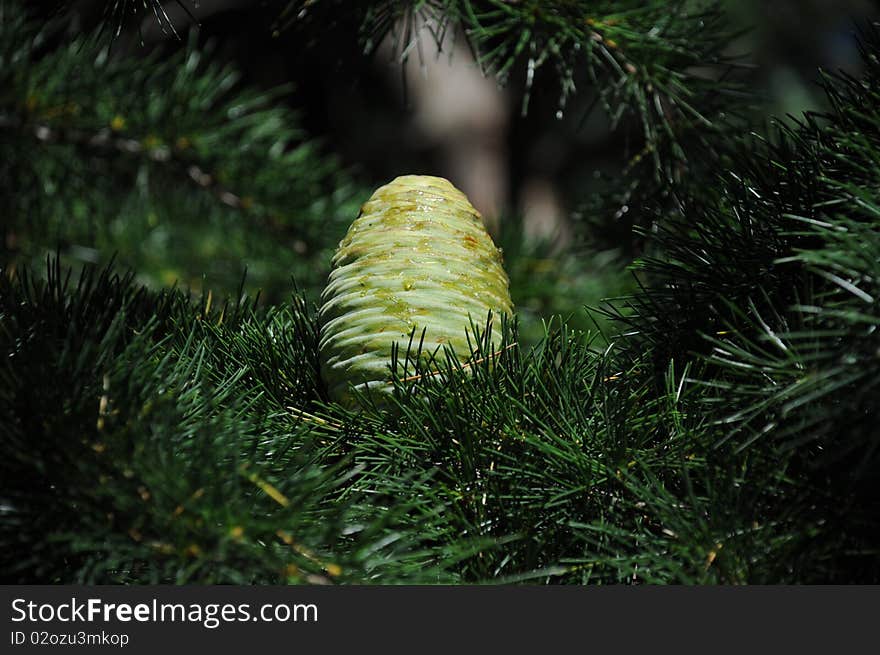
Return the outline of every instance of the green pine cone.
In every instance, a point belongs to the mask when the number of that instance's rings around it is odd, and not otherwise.
[[[479,212],[470,204],[465,195],[444,178],[412,175],[399,177],[376,190],[363,207],[334,254],[329,281],[322,295],[320,352],[322,373],[332,400],[351,406],[350,384],[390,392],[389,373],[393,343],[397,342],[402,358],[414,329],[416,345],[424,328],[423,352],[430,353],[447,344],[463,360],[471,354],[466,335],[472,323],[484,326],[488,314],[512,314],[512,304],[500,253],[482,223]]]

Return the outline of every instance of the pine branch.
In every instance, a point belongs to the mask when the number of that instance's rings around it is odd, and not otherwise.
[[[157,583],[352,582],[385,573],[389,580],[436,581],[453,579],[422,556],[419,546],[393,526],[410,510],[406,502],[380,512],[354,494],[344,503],[338,493],[346,485],[348,460],[325,458],[312,425],[286,409],[290,401],[308,409],[320,395],[311,361],[314,351],[314,317],[291,307],[262,313],[248,300],[211,306],[207,298],[195,306],[180,292],[149,293],[125,276],[88,269],[75,281],[54,261],[44,282],[24,273],[0,278],[0,401],[3,491],[0,530],[2,577],[7,581]]]
[[[46,51],[40,48],[44,30],[7,6],[1,34],[5,92],[0,102],[0,139],[7,224],[6,244],[17,261],[38,261],[61,242],[67,255],[105,262],[116,251],[122,264],[134,267],[160,285],[176,277],[198,288],[205,272],[209,283],[222,293],[236,289],[244,269],[263,251],[281,252],[283,279],[251,265],[251,282],[265,286],[268,299],[279,299],[292,274],[310,291],[321,285],[327,251],[337,241],[356,206],[355,191],[333,159],[320,153],[298,128],[296,116],[280,103],[285,89],[262,93],[240,87],[236,71],[210,62],[211,52],[190,46],[186,51],[161,60],[156,53],[144,60],[111,58],[79,41]],[[174,243],[178,252],[166,261],[156,261],[148,239],[157,237]],[[230,237],[224,243],[211,245],[200,236],[219,227]]]
[[[835,543],[852,555],[833,560],[833,575],[875,575],[868,558],[876,556],[878,545],[873,534],[877,507],[878,445],[876,389],[880,378],[876,355],[880,346],[876,334],[880,240],[877,232],[880,142],[878,105],[880,89],[876,54],[880,49],[877,33],[868,32],[863,43],[866,71],[862,77],[826,76],[824,83],[832,108],[827,114],[808,114],[799,123],[780,126],[770,142],[755,138],[729,153],[731,168],[719,177],[693,181],[701,191],[681,195],[677,212],[659,215],[652,241],[657,251],[639,264],[649,286],[630,300],[631,315],[616,317],[626,325],[636,343],[653,353],[656,362],[695,357],[701,361],[691,380],[706,389],[704,412],[719,426],[718,443],[742,453],[773,453],[789,462],[789,476],[803,487],[803,505],[810,508],[816,542]]]
[[[194,305],[179,292],[147,293],[125,278],[89,271],[75,287],[54,263],[45,284],[24,272],[2,276],[0,400],[4,475],[3,575],[14,580],[147,582],[407,581],[610,582],[745,582],[874,579],[866,555],[841,555],[850,535],[827,523],[832,505],[853,532],[864,515],[839,506],[836,495],[789,469],[790,458],[773,451],[715,446],[723,431],[703,411],[712,389],[692,382],[697,373],[669,365],[661,392],[653,384],[651,358],[613,343],[601,354],[560,325],[531,350],[518,345],[515,324],[476,332],[467,365],[449,352],[426,358],[402,350],[390,366],[395,388],[390,407],[367,407],[358,414],[326,403],[316,374],[314,313],[299,301],[280,309],[259,310],[249,301],[218,306],[207,297]]]
[[[305,31],[317,24],[357,25],[365,52],[371,53],[386,39],[390,39],[395,57],[404,62],[412,56],[424,57],[421,41],[430,39],[441,52],[458,29],[465,34],[482,67],[505,84],[515,72],[524,78],[522,109],[526,113],[535,78],[544,69],[552,69],[559,86],[558,116],[562,115],[578,87],[591,87],[615,126],[633,115],[643,131],[644,148],[638,158],[666,165],[667,154],[674,160],[687,159],[680,140],[691,129],[712,130],[740,115],[742,101],[728,97],[738,88],[726,78],[735,61],[722,53],[732,37],[718,3],[656,2],[550,2],[452,1],[378,1],[353,5],[332,0],[289,1],[280,20],[280,27]]]

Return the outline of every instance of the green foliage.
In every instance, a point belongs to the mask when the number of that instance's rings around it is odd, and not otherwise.
[[[646,249],[637,266],[632,294],[606,309],[604,339],[572,321],[551,320],[535,335],[539,314],[562,307],[565,294],[591,303],[591,281],[565,280],[566,253],[547,293],[538,265],[550,252],[512,232],[501,236],[524,324],[474,332],[468,365],[444,352],[429,360],[401,347],[390,364],[391,404],[353,412],[328,401],[318,370],[316,310],[275,275],[278,269],[318,285],[336,225],[343,229],[354,213],[334,165],[302,142],[293,117],[270,96],[238,89],[229,71],[200,61],[197,49],[141,65],[80,47],[43,47],[49,37],[13,12],[0,21],[0,183],[8,227],[0,289],[0,572],[11,582],[264,582],[804,583],[878,581],[878,441],[880,202],[880,38],[865,35],[865,76],[825,78],[831,109],[762,139],[736,140],[678,105],[694,128],[673,167],[660,154],[661,174],[624,177],[605,196],[647,212]],[[574,33],[609,48],[608,38],[660,66],[699,63],[646,47],[645,32],[625,33],[661,4],[607,3],[618,36],[591,37],[576,3],[388,3],[365,3],[357,24],[377,27],[436,4],[453,20],[474,19],[470,35],[497,48],[496,66],[540,46],[573,66]],[[163,247],[190,276],[208,272],[208,288],[233,289],[230,301],[160,290],[158,228],[167,230]],[[238,288],[241,266],[213,267],[219,255],[198,248],[229,248],[228,262],[284,260],[252,275],[271,295],[263,305]],[[54,258],[46,270],[33,265],[60,234],[66,259],[93,251],[99,261],[118,249],[120,261],[108,267],[86,265],[78,278]],[[309,2],[300,29],[338,3]],[[639,112],[636,85],[615,100]],[[308,244],[295,257],[285,238]],[[526,34],[520,53],[508,36]]]
[[[687,157],[679,142],[697,128],[703,132],[729,120],[742,109],[730,97],[736,87],[724,78],[735,63],[724,51],[732,36],[718,2],[708,1],[647,2],[627,0],[573,2],[569,0],[512,2],[497,0],[381,0],[353,5],[340,0],[288,0],[279,22],[287,28],[307,30],[318,25],[343,24],[343,29],[356,26],[365,51],[372,52],[389,36],[396,57],[405,62],[411,56],[424,57],[422,39],[431,38],[442,48],[446,37],[462,31],[484,69],[506,84],[514,72],[524,78],[522,108],[525,113],[536,76],[544,69],[550,69],[559,84],[558,112],[560,116],[579,85],[593,92],[616,127],[625,117],[634,116],[643,133],[644,149],[636,157],[661,166],[667,176],[674,176],[674,164]]]
[[[282,0],[270,4],[278,14],[276,30],[294,29],[308,41],[336,29],[336,39],[356,38],[369,55],[389,36],[396,58],[425,57],[423,39],[432,39],[440,46],[457,32],[463,33],[482,67],[506,84],[514,73],[523,79],[522,109],[526,112],[536,76],[549,69],[559,85],[559,112],[563,112],[579,86],[588,87],[616,125],[629,115],[637,121],[644,136],[644,148],[636,157],[663,166],[666,176],[674,175],[674,163],[687,158],[680,141],[697,131],[713,130],[739,112],[742,99],[729,96],[737,88],[725,79],[734,62],[724,50],[733,37],[718,0],[637,1],[633,0],[529,0],[521,3],[498,0],[374,0],[354,3],[341,0]],[[146,19],[155,21],[164,33],[180,38],[177,28],[159,2],[106,1],[97,43],[108,43],[124,29],[139,29]],[[189,0],[176,2],[191,19]],[[57,4],[63,8],[71,3],[62,1]]]
[[[614,247],[590,248],[574,244],[562,247],[550,241],[528,236],[523,232],[521,221],[509,216],[502,221],[500,238],[495,242],[503,251],[506,270],[510,279],[510,287],[518,322],[518,336],[522,344],[537,345],[545,335],[548,317],[561,317],[570,331],[583,333],[596,332],[594,345],[603,344],[618,331],[615,325],[587,309],[632,292],[636,288],[635,279],[625,267],[622,254]]]
[[[60,244],[65,261],[103,263],[115,255],[121,265],[136,270],[141,280],[160,287],[177,281],[193,289],[229,293],[237,288],[247,268],[249,285],[262,289],[264,298],[277,303],[286,296],[292,276],[314,297],[325,280],[329,256],[357,209],[359,194],[332,159],[321,153],[297,126],[296,116],[280,103],[285,89],[263,92],[240,87],[235,70],[211,61],[211,52],[194,47],[163,57],[158,52],[146,58],[119,58],[78,39],[54,48],[45,44],[56,36],[57,22],[41,27],[12,4],[5,3],[0,28],[0,192],[6,224],[6,262],[38,264]]]
[[[822,520],[815,537],[836,544],[838,555],[829,562],[829,575],[845,575],[845,567],[852,567],[852,580],[876,579],[878,490],[880,422],[875,391],[879,382],[877,326],[880,315],[877,282],[880,242],[877,232],[880,136],[880,69],[877,62],[880,40],[872,31],[864,43],[866,71],[861,79],[827,75],[823,81],[833,111],[807,116],[798,125],[780,126],[773,142],[753,140],[735,156],[735,167],[705,185],[716,187],[715,201],[682,196],[678,213],[660,218],[657,238],[663,256],[643,260],[642,268],[650,287],[632,299],[628,321],[637,341],[661,363],[669,358],[697,357],[702,363],[692,381],[706,388],[703,412],[723,429],[718,442],[733,445],[740,451],[769,450],[788,462],[799,479],[809,481],[811,510]]]
[[[406,502],[384,511],[364,501],[340,502],[340,489],[350,486],[350,461],[326,451],[317,418],[309,420],[290,404],[306,407],[321,395],[316,376],[314,323],[299,303],[259,313],[249,301],[214,307],[193,305],[180,292],[149,293],[126,277],[89,269],[74,282],[54,262],[45,283],[22,274],[0,279],[0,347],[4,353],[0,375],[0,438],[3,450],[0,536],[5,581],[167,583],[364,582],[387,575],[397,581],[430,582],[454,579],[424,561],[419,548],[393,526],[408,510]]]
[[[96,582],[455,582],[750,582],[823,579],[811,561],[832,554],[793,499],[801,491],[774,459],[712,447],[720,432],[698,410],[702,393],[670,363],[662,392],[654,387],[649,358],[611,348],[602,354],[556,325],[535,350],[517,345],[515,326],[503,326],[494,344],[476,334],[470,366],[442,352],[433,362],[403,353],[392,365],[395,387],[390,406],[354,413],[323,402],[323,389],[316,375],[314,314],[301,303],[259,311],[249,301],[218,307],[190,303],[178,292],[148,293],[125,278],[89,270],[74,287],[54,263],[47,282],[4,277],[0,318],[4,362],[0,413],[3,417],[3,544],[5,577],[13,581]]]

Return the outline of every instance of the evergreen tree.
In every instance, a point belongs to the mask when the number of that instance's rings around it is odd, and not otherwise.
[[[266,93],[241,84],[233,68],[169,17],[160,3],[102,2],[93,27],[7,0],[0,4],[0,190],[5,235],[0,284],[0,552],[0,569],[6,582],[463,583],[761,583],[878,582],[878,437],[879,270],[880,36],[870,29],[861,36],[864,74],[823,76],[829,110],[760,130],[737,85],[736,65],[722,56],[731,35],[721,9],[710,3],[628,2],[289,1],[261,7],[278,31],[300,34],[305,48],[320,34],[350,37],[367,54],[389,33],[402,54],[417,52],[414,22],[427,16],[437,34],[460,25],[487,71],[506,81],[520,74],[523,109],[544,68],[558,85],[561,111],[587,82],[616,125],[637,143],[602,196],[579,212],[590,218],[579,238],[596,238],[626,203],[638,252],[635,291],[593,311],[603,333],[584,333],[562,318],[549,318],[535,344],[522,340],[515,320],[495,331],[475,330],[470,365],[445,352],[426,362],[401,349],[391,363],[393,393],[386,404],[351,410],[330,402],[319,371],[316,297],[326,278],[330,254],[367,193],[354,175],[304,134],[281,89]],[[181,38],[137,56],[118,52],[119,39],[152,14],[159,25]],[[517,304],[519,259],[536,251],[510,232],[502,237]],[[573,253],[558,255],[582,274],[591,269]]]

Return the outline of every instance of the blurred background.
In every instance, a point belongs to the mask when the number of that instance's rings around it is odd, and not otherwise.
[[[585,308],[630,291],[635,281],[627,267],[640,252],[632,233],[633,208],[624,199],[612,206],[594,202],[619,175],[639,149],[633,126],[625,123],[615,130],[590,91],[588,78],[574,79],[578,89],[561,110],[558,81],[550,71],[536,77],[528,95],[528,112],[523,112],[526,72],[515,69],[504,88],[481,72],[462,34],[449,33],[439,51],[427,37],[404,58],[389,38],[371,57],[363,57],[356,27],[342,20],[323,31],[274,28],[275,14],[245,0],[200,1],[184,11],[179,3],[167,2],[166,11],[180,34],[195,31],[199,45],[214,48],[212,59],[230,63],[242,73],[241,84],[263,89],[285,86],[279,101],[295,111],[304,133],[344,171],[346,183],[333,220],[326,221],[317,237],[272,236],[259,242],[219,221],[170,237],[160,212],[144,217],[142,229],[125,241],[89,242],[96,228],[64,235],[61,253],[71,262],[104,260],[113,249],[119,263],[135,268],[143,282],[154,285],[179,284],[198,292],[235,293],[246,268],[245,290],[261,289],[265,302],[283,302],[295,284],[315,303],[326,277],[330,253],[372,190],[399,175],[418,173],[444,176],[465,192],[481,212],[497,244],[503,248],[524,340],[537,340],[548,317],[562,314],[573,328],[588,330],[594,325]],[[743,31],[728,48],[753,66],[745,80],[763,117],[783,117],[823,108],[824,98],[816,82],[819,68],[858,73],[857,27],[878,16],[875,3],[859,0],[727,0],[730,24]],[[144,51],[184,49],[186,43],[151,19],[121,34],[113,56],[143,56]],[[51,246],[29,243],[21,225],[7,228],[4,257],[15,260],[42,259]],[[99,0],[79,1],[76,16],[84,29],[95,24],[104,3]]]

